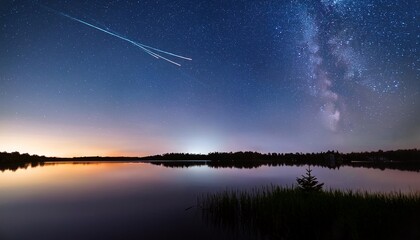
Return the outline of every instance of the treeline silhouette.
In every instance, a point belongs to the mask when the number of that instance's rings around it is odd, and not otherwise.
[[[0,152],[0,171],[10,170],[15,171],[18,169],[26,169],[29,167],[44,166],[46,162],[76,162],[80,163],[87,162],[122,162],[139,161],[139,158],[135,157],[101,157],[97,156],[91,157],[82,157],[66,158],[48,157],[44,156],[32,155],[25,153],[22,154],[18,152],[6,153],[8,152]]]
[[[375,152],[345,153],[340,153],[337,151],[331,151],[316,153],[274,153],[244,152],[215,152],[207,154],[171,153],[140,158],[143,160],[154,160],[153,164],[159,164],[168,167],[187,167],[201,165],[206,165],[216,168],[222,167],[237,168],[256,168],[264,165],[271,166],[296,166],[311,165],[337,169],[341,166],[347,166],[386,169],[394,169],[412,171],[420,171],[420,151],[416,149],[411,149],[407,150],[385,151],[380,150]],[[179,160],[211,160],[207,163],[199,162],[187,162],[183,161],[177,162]],[[164,161],[172,160],[172,162],[164,162]]]
[[[26,169],[28,166],[35,167],[41,165],[43,165],[46,161],[51,159],[44,156],[32,155],[26,154],[28,153],[21,154],[18,152],[6,153],[8,152],[0,152],[0,171],[11,170],[11,171],[15,171],[20,168]]]
[[[61,162],[65,161],[74,162],[89,162],[96,161],[105,162],[122,161],[126,162],[149,161],[154,164],[159,164],[168,167],[185,167],[201,165],[206,165],[216,168],[256,168],[264,165],[269,166],[296,166],[311,165],[332,168],[337,168],[344,166],[362,167],[384,169],[393,169],[413,171],[420,171],[420,150],[416,149],[409,149],[407,150],[383,151],[382,150],[369,152],[349,153],[340,153],[337,151],[331,151],[316,153],[263,153],[247,151],[243,152],[215,152],[207,154],[173,153],[143,157],[89,157],[61,158],[22,154],[18,152],[9,153],[5,152],[0,152],[0,171],[9,170],[14,171],[19,168],[24,168],[41,165],[46,162]],[[201,160],[209,160],[204,162]]]

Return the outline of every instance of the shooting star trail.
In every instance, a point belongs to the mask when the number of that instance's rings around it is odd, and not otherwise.
[[[182,59],[191,61],[193,59],[186,57],[166,51],[146,45],[129,39],[121,35],[106,29],[99,27],[87,22],[76,18],[69,15],[44,6],[44,7],[53,12],[77,22],[81,23],[85,25],[108,34],[115,37],[128,42],[134,45],[153,57],[157,59],[161,59],[178,66],[182,65],[178,63],[165,57],[160,54],[156,53],[157,52],[161,53]]]

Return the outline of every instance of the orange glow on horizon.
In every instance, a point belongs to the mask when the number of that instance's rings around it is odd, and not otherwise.
[[[11,152],[18,152],[50,157],[67,157],[104,156],[115,157],[121,156],[128,157],[138,157],[150,155],[162,145],[157,139],[127,138],[121,133],[115,133],[108,131],[98,131],[96,128],[63,126],[56,126],[37,124],[8,123],[0,122],[0,151]]]

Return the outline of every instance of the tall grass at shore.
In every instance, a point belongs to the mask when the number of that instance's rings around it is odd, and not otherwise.
[[[287,188],[275,186],[269,186],[246,191],[226,191],[221,193],[211,194],[199,198],[198,203],[202,210],[204,220],[214,225],[236,231],[245,231],[260,239],[392,239],[420,239],[420,193],[403,194],[398,192],[390,193],[373,193],[357,191],[346,191],[332,190],[316,192],[305,192],[295,188]]]

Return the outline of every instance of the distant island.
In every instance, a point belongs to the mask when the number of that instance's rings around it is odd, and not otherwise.
[[[207,154],[171,153],[142,157],[80,157],[68,158],[48,157],[16,152],[9,153],[5,152],[0,152],[0,170],[15,170],[21,168],[34,167],[49,162],[88,162],[92,161],[109,162],[131,162],[144,161],[169,167],[186,167],[198,165],[208,165],[209,167],[252,168],[259,167],[265,165],[271,166],[290,165],[302,166],[303,165],[311,165],[332,168],[338,168],[342,166],[365,167],[369,168],[390,169],[394,169],[412,171],[420,171],[420,150],[416,149],[410,149],[406,150],[384,151],[341,153],[337,151],[331,151],[316,153],[263,153],[247,151],[245,152],[215,152]]]

